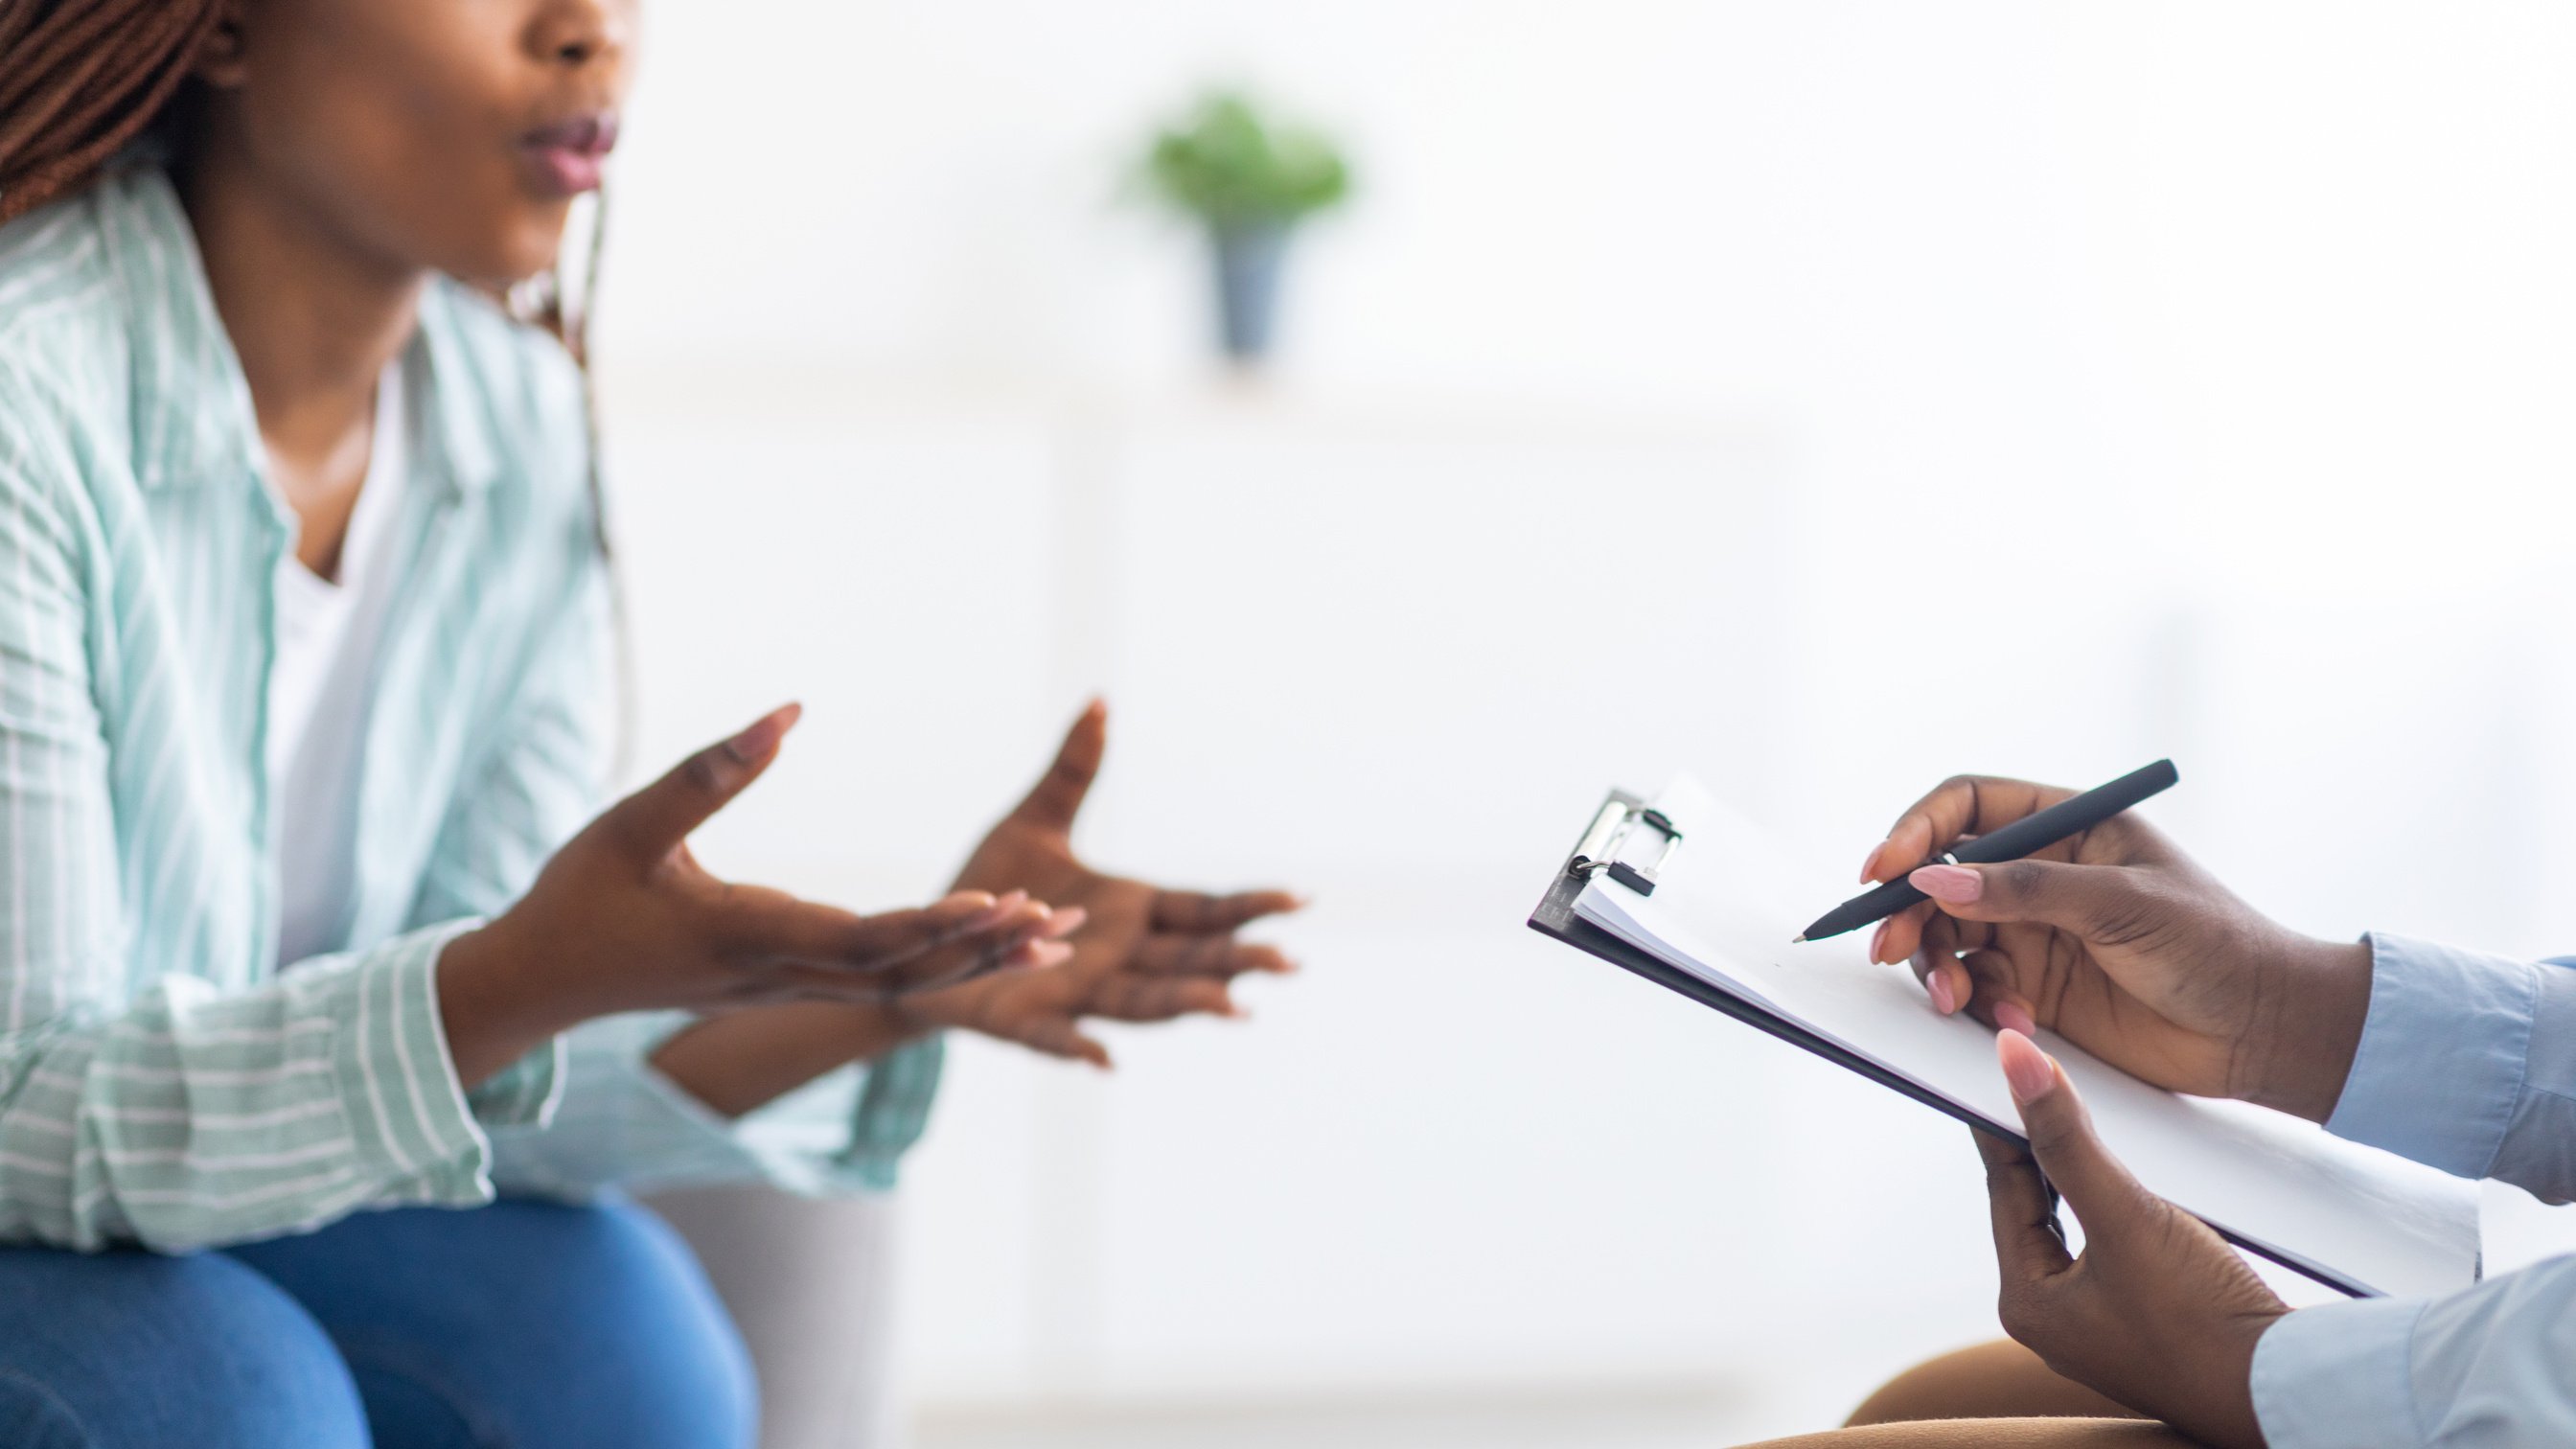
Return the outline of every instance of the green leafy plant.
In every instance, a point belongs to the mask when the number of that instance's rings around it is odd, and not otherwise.
[[[1186,118],[1157,135],[1147,159],[1146,176],[1161,199],[1221,232],[1278,229],[1340,202],[1349,190],[1347,161],[1328,139],[1308,129],[1272,125],[1244,95],[1220,92],[1206,97]]]

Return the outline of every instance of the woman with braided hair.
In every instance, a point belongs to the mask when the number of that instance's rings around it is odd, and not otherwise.
[[[784,706],[601,813],[614,679],[609,579],[574,351],[490,300],[547,286],[575,199],[597,188],[631,74],[635,0],[0,0],[0,1440],[15,1445],[739,1447],[755,1416],[740,1343],[682,1244],[617,1188],[763,1178],[807,1193],[882,1187],[922,1125],[948,1028],[1107,1065],[1083,1021],[1228,1013],[1232,978],[1287,963],[1234,933],[1291,898],[1168,891],[1087,867],[1068,836],[1103,749],[1103,713],[1086,710],[1047,773],[930,906],[868,915],[710,876],[685,840],[771,763],[798,712]]]

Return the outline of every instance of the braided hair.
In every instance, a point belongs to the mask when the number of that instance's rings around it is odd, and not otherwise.
[[[84,184],[115,153],[147,128],[175,94],[224,12],[217,0],[0,0],[0,223],[52,200]]]

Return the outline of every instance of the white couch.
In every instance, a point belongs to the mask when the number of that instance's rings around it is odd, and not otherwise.
[[[814,1201],[756,1185],[692,1189],[657,1195],[648,1202],[690,1242],[741,1330],[755,1364],[762,1393],[761,1449],[893,1449],[898,1439],[894,1399],[890,1391],[895,1204],[882,1194]]]

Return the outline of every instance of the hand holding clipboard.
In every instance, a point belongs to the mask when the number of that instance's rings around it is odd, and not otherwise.
[[[2311,1123],[2331,1106],[2334,1044],[2356,976],[2366,1012],[2368,950],[2305,940],[2250,911],[2136,816],[2116,815],[2086,832],[2064,858],[1945,868],[1927,881],[1941,896],[1890,923],[1935,999],[1951,989],[1950,1010],[1927,1009],[1923,992],[1845,940],[1781,947],[1797,917],[1783,915],[1818,876],[1686,778],[1626,812],[1656,811],[1665,826],[1652,896],[1617,881],[1598,856],[1559,879],[1532,925],[1997,1135],[2021,1142],[2021,1115],[1997,1068],[1995,1026],[2039,1031],[2082,1095],[2107,1147],[2155,1195],[2176,1203],[2232,1241],[2351,1294],[2443,1291],[2475,1281],[2478,1258],[2476,1199],[2470,1185],[2391,1155],[2327,1136]],[[1905,815],[1876,860],[1920,860],[1968,835],[1991,836],[2067,797],[2020,782],[1981,779],[1942,786]],[[2293,981],[2333,999],[2314,1010],[2267,1014],[2251,995]],[[2240,1103],[2174,1095],[2158,1086],[2298,1109],[2310,1122]]]

